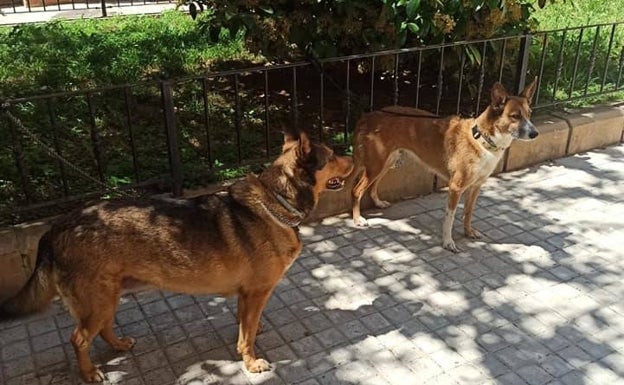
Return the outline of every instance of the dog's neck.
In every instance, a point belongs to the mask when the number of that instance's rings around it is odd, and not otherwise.
[[[288,227],[294,228],[298,227],[306,216],[303,212],[300,211],[289,203],[283,196],[277,193],[274,193],[274,196],[278,203],[282,208],[277,208],[276,205],[270,204],[266,204],[262,201],[261,204],[271,216],[275,218],[279,222]],[[286,213],[283,213],[285,209]]]
[[[306,190],[306,186],[294,186],[296,178],[286,175],[279,170],[270,168],[262,173],[259,177],[259,181],[263,186],[266,193],[260,203],[261,205],[268,213],[272,217],[284,226],[295,228],[302,222],[314,206],[314,202],[307,204],[308,199],[297,195],[301,194],[300,190]]]
[[[471,129],[472,138],[477,141],[483,148],[495,154],[505,150],[510,146],[513,139],[509,134],[502,134],[493,128],[494,132],[490,128],[489,132],[485,127],[493,127],[496,122],[491,122],[487,121],[488,111],[490,107],[488,107],[488,110],[475,119]]]
[[[497,145],[497,143],[486,133],[481,131],[477,123],[472,126],[472,137],[485,148],[489,151],[493,152],[497,152],[505,149],[502,147]]]

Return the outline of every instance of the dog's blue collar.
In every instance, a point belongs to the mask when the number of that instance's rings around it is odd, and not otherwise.
[[[475,122],[475,124],[472,128],[472,135],[475,140],[479,140],[477,139],[482,138],[490,148],[492,150],[498,150],[498,146],[490,139],[488,135],[481,133],[479,129],[477,124]]]

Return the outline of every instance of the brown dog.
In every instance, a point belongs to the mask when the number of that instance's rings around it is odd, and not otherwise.
[[[377,207],[384,208],[389,206],[388,202],[380,200],[377,191],[380,181],[399,156],[401,150],[409,151],[423,164],[449,182],[449,195],[443,229],[443,247],[458,252],[451,234],[456,209],[463,191],[468,191],[464,212],[464,228],[466,236],[477,239],[480,235],[471,225],[471,217],[481,186],[491,174],[513,139],[531,140],[538,136],[538,131],[530,120],[531,110],[530,106],[537,82],[537,78],[518,96],[510,96],[499,82],[491,89],[491,102],[484,112],[475,119],[464,119],[457,116],[439,118],[428,112],[414,108],[394,106],[366,114],[358,121],[354,135],[353,152],[356,180],[353,190],[353,219],[356,226],[367,226],[366,220],[360,216],[360,201],[365,191],[371,186],[371,197]]]
[[[249,372],[269,371],[269,364],[255,355],[254,344],[261,314],[273,290],[303,248],[296,228],[315,206],[322,190],[341,190],[353,167],[351,158],[335,156],[328,147],[310,142],[304,133],[297,138],[286,136],[282,154],[269,168],[258,176],[250,175],[232,185],[227,192],[174,201],[132,201],[128,200],[105,202],[79,210],[60,219],[40,240],[36,269],[27,284],[17,295],[0,306],[0,321],[35,312],[50,303],[56,293],[60,295],[78,324],[71,337],[82,378],[88,382],[104,381],[104,374],[92,364],[88,351],[93,338],[98,334],[115,349],[124,351],[131,348],[135,341],[131,337],[118,338],[113,331],[114,314],[123,290],[138,283],[177,292],[192,294],[207,293],[238,296],[239,334],[237,348]]]

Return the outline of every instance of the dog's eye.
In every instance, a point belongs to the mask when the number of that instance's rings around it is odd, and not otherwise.
[[[511,114],[511,116],[513,119],[517,119],[517,120],[521,119],[521,115],[517,113],[513,113],[515,114]]]

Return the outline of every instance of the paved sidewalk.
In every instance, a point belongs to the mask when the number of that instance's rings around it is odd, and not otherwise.
[[[456,256],[440,248],[440,235],[446,195],[436,194],[400,203],[382,212],[365,212],[373,226],[365,230],[353,229],[347,216],[326,219],[322,225],[301,229],[307,247],[277,289],[263,315],[265,331],[257,338],[258,353],[272,363],[273,371],[258,375],[246,373],[235,352],[235,301],[214,297],[195,297],[156,293],[125,297],[116,318],[121,334],[136,336],[139,342],[131,353],[116,354],[98,339],[92,353],[95,362],[104,363],[111,383],[136,384],[398,384],[609,385],[624,384],[624,156],[624,146],[620,145],[489,179],[477,204],[474,226],[489,237],[485,241],[471,242],[461,236],[461,220],[456,221],[455,241],[466,251]],[[39,317],[0,327],[2,370],[0,384],[79,384],[69,336],[73,321],[59,307]]]

